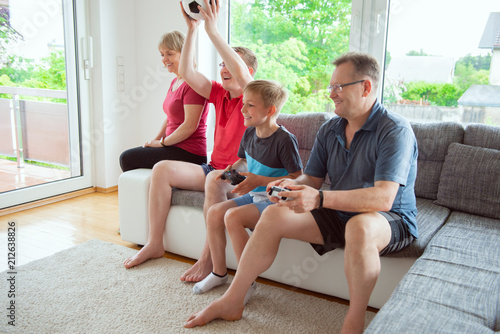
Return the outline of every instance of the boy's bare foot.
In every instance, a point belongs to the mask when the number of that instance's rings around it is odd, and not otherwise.
[[[186,282],[199,282],[206,278],[212,271],[213,268],[211,260],[204,260],[200,258],[197,262],[180,277],[180,280]]]
[[[199,326],[204,326],[209,322],[216,319],[221,319],[225,320],[232,321],[238,320],[242,318],[243,310],[243,305],[236,306],[231,303],[227,301],[222,297],[209,304],[205,309],[190,316],[188,320],[184,326],[186,328],[191,328]]]
[[[140,264],[150,259],[163,257],[165,251],[162,245],[160,248],[153,246],[147,243],[138,253],[124,261],[124,268],[131,268]]]

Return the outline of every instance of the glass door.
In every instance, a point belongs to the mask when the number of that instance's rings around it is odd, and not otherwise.
[[[78,53],[78,34],[82,43],[86,45],[85,2],[75,0],[0,0],[0,184],[0,209],[80,189],[91,186],[89,151],[82,150],[83,145],[80,138],[84,138],[88,127],[88,81],[85,77],[83,67],[85,62],[83,53]],[[75,14],[79,12],[78,26]]]

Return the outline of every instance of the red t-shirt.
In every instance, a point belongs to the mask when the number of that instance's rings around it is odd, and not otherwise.
[[[210,164],[217,169],[224,169],[229,165],[234,163],[239,159],[237,155],[241,139],[246,128],[244,125],[244,119],[241,112],[242,106],[242,95],[236,98],[230,99],[230,95],[229,91],[225,90],[220,83],[213,81],[209,99],[209,102],[214,104],[216,115],[216,120],[214,136],[214,147]]]
[[[196,155],[205,156],[207,155],[207,140],[206,135],[207,125],[206,125],[209,106],[206,99],[198,94],[188,85],[184,82],[173,92],[172,88],[177,79],[176,77],[172,82],[169,89],[162,108],[167,116],[168,121],[164,136],[168,136],[176,130],[185,120],[184,105],[202,105],[204,106],[198,127],[190,137],[174,145]]]

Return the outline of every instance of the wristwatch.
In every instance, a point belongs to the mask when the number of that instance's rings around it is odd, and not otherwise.
[[[320,201],[319,204],[318,209],[323,208],[323,202],[324,198],[323,191],[321,190],[319,190],[319,197]]]

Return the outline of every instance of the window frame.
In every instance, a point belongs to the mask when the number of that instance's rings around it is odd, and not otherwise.
[[[88,31],[87,16],[88,10],[88,2],[84,0],[63,0],[63,6],[65,37],[65,49],[67,81],[67,95],[73,97],[73,103],[68,98],[68,126],[70,130],[70,155],[79,155],[75,166],[71,158],[71,170],[76,172],[70,178],[0,193],[0,209],[3,209],[91,187],[93,186],[92,157],[92,141],[90,127],[90,81],[84,77],[84,60],[92,56],[82,44],[87,43]]]

